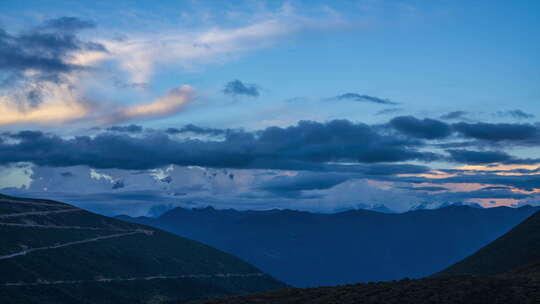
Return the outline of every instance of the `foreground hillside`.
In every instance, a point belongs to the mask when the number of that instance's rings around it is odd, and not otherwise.
[[[471,274],[467,275],[440,275],[435,277],[413,280],[408,279],[392,282],[383,282],[330,287],[299,289],[284,289],[268,293],[212,300],[200,302],[206,304],[248,304],[263,303],[272,304],[303,303],[326,304],[354,304],[359,303],[368,304],[382,303],[417,304],[432,303],[473,304],[502,304],[515,303],[526,304],[538,303],[540,296],[540,262],[538,254],[540,248],[540,244],[537,240],[540,233],[540,211],[510,232],[482,249],[468,259],[453,266],[449,270],[455,269]],[[499,265],[507,265],[498,270],[506,270],[502,273],[498,273],[496,267],[491,276],[479,275],[486,272],[487,263],[494,266]],[[508,271],[506,266],[513,267],[513,271]],[[483,261],[487,262],[476,264]]]
[[[205,245],[152,228],[136,224],[128,223],[94,214],[66,204],[46,200],[28,199],[0,196],[0,303],[174,303],[214,296],[233,295],[275,289],[284,285],[237,258]]]
[[[513,208],[504,207],[485,209],[462,206],[453,206],[435,210],[420,210],[399,214],[386,214],[363,210],[358,210],[332,214],[320,214],[288,210],[248,211],[206,209],[174,209],[157,218],[140,218],[120,217],[123,219],[157,227],[207,244],[233,254],[292,286],[305,287],[348,284],[361,282],[398,280],[406,277],[417,278],[427,276],[446,268],[471,254],[503,234],[539,209],[531,207]]]
[[[524,276],[513,276],[509,275],[492,277],[470,276],[454,276],[448,277],[373,283],[349,285],[334,287],[327,287],[300,289],[284,289],[268,293],[203,301],[198,304],[298,304],[302,303],[319,304],[432,304],[505,304],[513,303],[520,304],[538,303],[536,299],[540,299],[540,272]]]
[[[494,274],[513,270],[525,265],[524,271],[531,269],[537,269],[539,264],[535,262],[540,261],[540,213],[536,213],[514,228],[509,232],[465,259],[443,271],[441,274]]]

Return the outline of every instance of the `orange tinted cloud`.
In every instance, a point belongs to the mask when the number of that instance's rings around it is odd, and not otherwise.
[[[0,125],[19,124],[33,123],[42,124],[51,124],[62,123],[82,118],[91,112],[90,104],[80,101],[80,97],[67,85],[59,85],[53,84],[49,85],[43,84],[41,88],[44,92],[39,103],[33,105],[21,104],[14,95],[6,95],[0,96]]]
[[[191,86],[183,85],[169,91],[166,95],[158,98],[149,103],[135,106],[125,109],[120,112],[121,116],[128,118],[150,118],[167,116],[176,113],[182,109],[183,107],[194,99],[195,91]]]
[[[540,168],[540,165],[517,165],[513,164],[513,165],[498,164],[493,166],[473,165],[467,165],[455,168],[459,170],[472,171],[482,171],[491,172],[496,175],[534,175],[539,174],[533,172],[529,173],[519,172],[511,172],[511,170],[536,170]],[[494,171],[510,171],[508,172],[493,172]]]

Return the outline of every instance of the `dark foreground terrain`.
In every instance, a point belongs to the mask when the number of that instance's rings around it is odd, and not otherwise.
[[[440,303],[465,304],[487,304],[540,303],[540,212],[537,212],[515,228],[466,259],[431,277],[413,280],[407,279],[397,281],[302,289],[284,289],[272,292],[252,295],[211,300],[200,302],[206,304],[242,304],[261,303],[298,304],[302,303],[327,304],[355,304],[360,303],[373,304],[377,303],[416,304]]]
[[[154,228],[120,221],[91,213],[67,204],[46,200],[14,198],[0,195],[0,304],[39,303],[181,303],[191,300],[264,291],[285,287],[286,286],[239,259],[211,247]]]
[[[486,304],[537,303],[540,298],[540,273],[526,275],[510,275],[486,277],[480,276],[464,275],[412,280],[403,280],[392,282],[385,282],[328,287],[301,289],[284,289],[268,293],[204,301],[199,303],[212,304],[253,304],[257,303],[280,304],[298,304],[302,303],[321,304],[393,304],[443,304],[447,303],[458,304]]]

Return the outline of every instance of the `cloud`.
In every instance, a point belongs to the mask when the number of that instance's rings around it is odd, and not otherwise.
[[[506,162],[512,160],[512,156],[506,153],[498,151],[481,151],[459,150],[447,150],[448,153],[450,153],[450,160],[454,162],[464,163],[469,164],[480,164],[500,162]]]
[[[149,103],[132,106],[121,109],[117,111],[105,119],[106,122],[120,122],[135,119],[145,119],[165,117],[178,113],[181,109],[189,103],[195,100],[195,91],[191,86],[183,85],[170,90],[166,95],[155,99]]]
[[[69,18],[70,21],[61,18],[47,21],[45,26],[39,27],[28,32],[17,35],[10,35],[4,30],[0,28],[0,69],[12,73],[14,78],[18,77],[52,81],[57,82],[62,81],[62,73],[66,73],[84,68],[84,66],[73,64],[69,61],[71,55],[75,52],[83,50],[89,50],[105,52],[105,48],[101,44],[94,42],[87,42],[79,40],[77,36],[78,31],[92,26],[82,26],[88,22],[74,18]]]
[[[267,191],[277,195],[289,197],[300,197],[302,191],[311,190],[322,190],[329,189],[346,181],[352,178],[348,175],[331,173],[323,173],[301,172],[293,176],[280,175],[264,181],[255,186],[255,189]]]
[[[447,120],[459,119],[464,118],[464,116],[468,114],[468,112],[464,111],[452,111],[454,112],[450,112],[439,117],[442,119]]]
[[[489,187],[484,187],[480,189],[483,190],[488,191],[491,190],[511,190],[511,188],[506,186],[487,186]]]
[[[207,135],[216,136],[223,135],[227,133],[232,132],[232,130],[226,129],[222,129],[202,127],[191,124],[187,124],[189,125],[186,125],[181,128],[166,128],[165,132],[172,135],[178,134],[189,133],[201,135]]]
[[[446,148],[468,147],[477,146],[481,147],[487,144],[498,144],[508,141],[515,145],[535,146],[540,144],[540,124],[494,123],[483,123],[485,122],[471,123],[463,122],[448,124],[439,120],[427,118],[421,119],[411,116],[399,116],[391,119],[388,125],[398,131],[411,137],[432,140],[449,138],[451,135],[474,140],[466,142],[449,142],[438,144],[439,147]]]
[[[506,190],[479,190],[475,191],[465,191],[447,192],[436,194],[437,200],[456,201],[468,201],[474,199],[516,199],[516,200],[528,198],[532,196],[527,194]]]
[[[130,124],[132,125],[124,126],[113,126],[106,129],[108,131],[119,132],[136,133],[140,133],[143,131],[143,127],[138,125]]]
[[[195,166],[219,168],[295,170],[304,171],[347,172],[375,178],[381,176],[426,173],[429,167],[403,162],[416,161],[428,163],[436,161],[448,161],[469,164],[501,163],[506,164],[534,164],[540,161],[534,158],[516,158],[502,151],[475,151],[469,148],[480,143],[468,145],[469,149],[455,149],[432,144],[428,140],[442,140],[451,134],[451,126],[435,120],[402,116],[391,120],[389,124],[379,125],[370,125],[343,120],[335,120],[327,122],[302,121],[289,127],[269,127],[261,130],[249,132],[239,129],[220,129],[186,125],[180,128],[156,129],[146,132],[138,125],[114,126],[92,136],[80,136],[72,138],[63,138],[52,134],[30,131],[0,134],[0,164],[30,162],[44,166],[67,166],[84,165],[96,168],[149,169],[173,164],[181,166]],[[140,108],[130,119],[144,119],[177,111],[190,100],[190,88],[179,89]],[[119,121],[127,119],[123,112],[113,112],[111,121]],[[449,156],[439,154],[445,151]],[[400,132],[395,132],[389,125]]]
[[[437,120],[429,119],[428,118],[421,120],[416,118],[412,116],[400,116],[392,119],[389,123],[393,128],[401,132],[410,136],[427,139],[440,139],[445,138],[451,135],[452,131],[449,125],[446,124]]]
[[[461,122],[452,125],[453,129],[460,133],[465,137],[472,138],[480,140],[496,142],[505,141],[521,141],[522,143],[539,144],[540,142],[540,132],[539,127],[531,124],[519,124],[497,123],[470,123]]]
[[[247,96],[258,97],[259,95],[259,91],[257,85],[253,84],[245,84],[239,80],[233,80],[226,84],[226,85],[223,91],[225,95],[233,95],[231,96],[243,95]]]
[[[93,23],[71,17],[48,20],[44,25],[17,35],[10,34],[0,28],[0,72],[4,72],[5,78],[3,84],[0,88],[0,125],[37,122],[50,123],[59,123],[79,119],[92,110],[93,105],[81,96],[81,92],[76,87],[77,75],[91,68],[71,61],[77,53],[87,51],[106,53],[106,49],[99,43],[80,40],[77,35],[80,30],[93,27]]]
[[[414,183],[448,184],[456,183],[461,184],[480,184],[515,187],[516,188],[527,191],[531,191],[539,188],[540,182],[540,174],[526,175],[516,175],[480,174],[464,174],[449,177],[435,178],[430,178],[418,176],[410,177],[400,177],[396,178],[392,177],[385,177],[386,180]]]
[[[335,97],[335,99],[340,100],[348,100],[360,102],[364,102],[381,104],[390,105],[396,105],[399,103],[390,100],[368,95],[363,95],[356,93],[346,93]]]
[[[281,9],[253,18],[246,18],[250,23],[234,27],[190,28],[160,31],[160,34],[131,33],[123,39],[101,39],[100,43],[104,44],[109,51],[108,56],[100,57],[99,61],[113,60],[118,63],[122,70],[130,74],[131,82],[136,83],[146,83],[153,77],[155,69],[164,66],[173,66],[187,70],[195,70],[205,65],[225,62],[233,60],[243,53],[275,45],[282,38],[301,32],[326,30],[341,26],[343,22],[339,17],[330,14],[314,19],[297,14],[293,11]]]
[[[73,89],[70,84],[36,83],[27,83],[28,88],[36,87],[38,89],[30,91],[40,95],[38,103],[27,99],[26,94],[28,90],[23,89],[20,91],[16,90],[10,95],[0,95],[0,125],[18,124],[27,123],[63,123],[80,119],[84,117],[91,112],[94,107],[92,103],[81,98],[78,92]]]
[[[392,114],[403,111],[405,109],[399,108],[387,108],[389,109],[384,109],[377,112],[376,115],[387,115]]]
[[[432,186],[426,186],[422,187],[401,187],[401,189],[411,190],[416,191],[426,191],[431,192],[444,191],[448,191],[449,189],[444,187]]]
[[[535,115],[528,113],[518,109],[515,110],[501,111],[496,112],[495,115],[501,117],[511,117],[517,119],[530,119],[535,117]]]
[[[133,94],[138,90],[151,91],[152,76],[162,68],[195,71],[207,66],[237,59],[243,53],[272,46],[282,38],[305,31],[323,31],[344,25],[339,16],[325,14],[312,18],[297,14],[289,5],[248,18],[234,26],[211,26],[162,29],[156,33],[131,32],[123,34],[122,39],[112,38],[103,31],[93,33],[92,42],[80,38],[80,31],[97,27],[94,22],[73,17],[63,17],[46,21],[32,29],[15,35],[0,29],[0,72],[6,72],[0,80],[0,124],[22,124],[103,123],[118,123],[130,120],[153,119],[176,114],[185,104],[177,94],[145,104],[129,105],[124,109],[119,109],[131,96],[124,93],[111,95],[111,90],[123,90]],[[257,87],[247,84],[230,89],[233,93],[254,96],[260,93]],[[121,96],[122,100],[105,100],[102,96]],[[1,89],[9,86],[6,92]]]
[[[17,143],[6,142],[0,143],[0,163],[21,162],[30,162],[45,166],[63,166],[86,165],[96,168],[147,169],[173,164],[184,166],[195,166],[226,168],[267,168],[272,169],[358,171],[375,174],[385,170],[426,170],[426,168],[412,165],[406,165],[393,167],[386,164],[375,164],[379,167],[344,165],[339,162],[346,162],[371,164],[381,162],[400,162],[410,160],[430,161],[439,157],[433,153],[416,151],[422,144],[414,140],[379,134],[376,130],[365,124],[357,124],[344,120],[337,120],[324,123],[301,121],[296,125],[285,128],[270,127],[254,133],[239,131],[227,132],[223,140],[197,140],[188,138],[178,139],[168,136],[166,132],[153,132],[132,138],[127,134],[104,133],[91,137],[83,136],[67,139],[50,134],[31,132],[21,132],[6,135],[17,140]]]
[[[82,20],[78,18],[74,17],[61,17],[56,19],[52,19],[45,22],[44,28],[50,28],[65,31],[76,31],[84,29],[97,27],[94,22],[87,20]]]

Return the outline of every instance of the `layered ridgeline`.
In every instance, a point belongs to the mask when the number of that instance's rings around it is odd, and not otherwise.
[[[212,208],[198,209],[174,209],[157,218],[131,218],[123,216],[119,218],[154,226],[211,245],[237,256],[290,285],[301,287],[333,285],[372,281],[387,281],[406,277],[415,278],[427,276],[443,269],[464,258],[509,230],[540,208],[536,207],[509,208],[505,207],[485,209],[462,206],[453,206],[434,210],[420,210],[399,214],[386,214],[363,210],[358,210],[332,214],[320,214],[287,210],[253,211],[217,210]]]
[[[200,243],[149,227],[100,216],[66,204],[47,200],[28,199],[0,196],[0,303],[176,303],[215,296],[242,294],[279,288],[284,285],[250,265],[230,255]]]
[[[501,304],[514,303],[527,304],[538,303],[540,296],[540,214],[539,211],[510,232],[483,248],[468,258],[456,264],[434,277],[412,280],[408,279],[392,282],[383,282],[332,287],[297,289],[284,289],[268,293],[212,300],[201,302],[207,304],[249,304],[253,303],[282,304],[304,303],[323,304],[330,303],[351,304],[362,303],[366,304],[385,303],[416,304],[432,303],[473,304]]]

